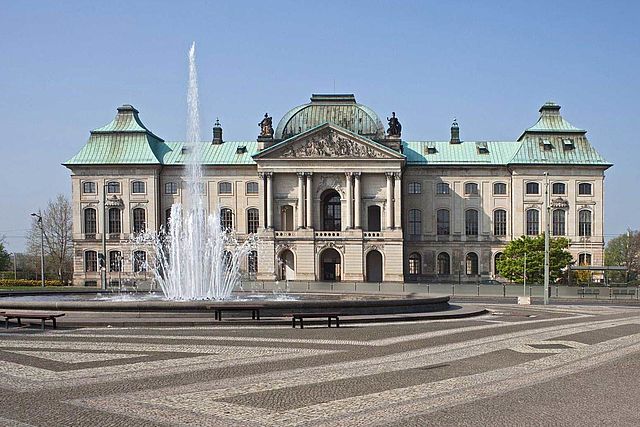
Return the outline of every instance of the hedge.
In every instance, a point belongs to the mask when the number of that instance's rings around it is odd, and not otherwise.
[[[37,287],[42,285],[41,280],[23,279],[0,279],[0,288],[4,287],[29,286]],[[56,280],[45,280],[45,286],[64,286],[63,282]]]

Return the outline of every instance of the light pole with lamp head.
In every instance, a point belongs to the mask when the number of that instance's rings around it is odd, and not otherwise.
[[[44,270],[45,272],[44,261],[44,234],[42,216],[36,213],[31,213],[31,216],[37,218],[37,222],[41,232],[41,286],[45,288],[45,275]],[[15,257],[14,260],[15,263]]]

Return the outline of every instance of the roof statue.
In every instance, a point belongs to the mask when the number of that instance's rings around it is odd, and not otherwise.
[[[392,112],[392,116],[391,118],[387,118],[389,126],[387,130],[387,134],[390,136],[394,136],[399,137],[401,136],[401,131],[402,127],[399,121],[396,116],[396,112]]]
[[[259,137],[266,138],[272,138],[274,133],[274,131],[272,125],[272,117],[268,116],[268,113],[265,113],[264,118],[258,124],[258,125],[261,129],[261,131]]]

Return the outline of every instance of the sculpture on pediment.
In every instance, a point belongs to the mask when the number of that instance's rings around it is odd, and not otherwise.
[[[388,137],[389,136],[393,136],[400,137],[401,133],[402,127],[397,117],[395,112],[392,112],[392,116],[391,118],[387,118],[389,126],[387,130]]]
[[[268,116],[268,113],[265,113],[264,118],[258,124],[258,125],[261,129],[261,133],[260,133],[259,137],[270,138],[274,137],[273,136],[274,132],[272,125],[272,117]]]
[[[341,136],[334,132],[330,132],[312,137],[302,142],[295,143],[282,153],[282,157],[297,158],[339,157],[364,158],[378,158],[383,157],[381,153],[373,148],[366,145]]]

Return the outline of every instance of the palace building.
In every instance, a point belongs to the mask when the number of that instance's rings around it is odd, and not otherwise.
[[[508,241],[523,235],[543,234],[548,214],[552,236],[567,236],[576,264],[603,265],[604,172],[611,166],[589,143],[585,130],[574,127],[560,115],[560,106],[549,102],[540,107],[538,121],[513,141],[462,141],[458,125],[454,120],[449,141],[404,141],[399,119],[393,114],[386,127],[374,110],[356,102],[354,95],[313,95],[309,103],[290,109],[273,129],[267,114],[260,124],[260,135],[254,141],[225,141],[219,122],[214,125],[211,141],[204,141],[204,192],[209,210],[220,208],[221,225],[234,230],[241,239],[254,232],[259,236],[258,250],[250,254],[245,266],[246,273],[257,280],[352,281],[394,282],[409,281],[444,282],[497,277],[496,262]],[[112,122],[91,132],[89,140],[75,156],[63,164],[72,172],[74,284],[91,286],[100,284],[99,260],[102,255],[102,233],[106,233],[106,261],[109,281],[138,280],[147,276],[146,263],[154,254],[131,244],[131,238],[141,231],[158,232],[168,219],[171,205],[182,201],[188,151],[184,142],[162,140],[144,125],[133,105],[123,105]]]

